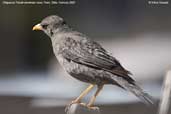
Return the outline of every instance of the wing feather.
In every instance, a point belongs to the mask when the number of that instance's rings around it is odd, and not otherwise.
[[[101,47],[101,45],[95,42],[88,39],[87,41],[87,39],[83,41],[80,40],[79,42],[74,40],[70,38],[70,41],[73,40],[72,43],[74,42],[74,46],[71,45],[73,44],[69,44],[69,49],[66,48],[62,50],[62,56],[67,59],[77,63],[80,64],[86,65],[87,66],[92,67],[96,69],[101,69],[112,73],[118,76],[120,76],[124,78],[129,81],[129,82],[134,83],[134,80],[129,76],[131,73],[125,69],[123,67],[119,62],[117,59],[110,55],[108,53],[105,49]],[[65,46],[67,46],[66,44]]]

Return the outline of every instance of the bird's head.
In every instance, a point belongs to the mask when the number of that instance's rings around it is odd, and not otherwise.
[[[62,27],[64,24],[65,26],[65,22],[61,17],[54,15],[50,15],[52,16],[49,16],[45,18],[38,24],[34,26],[32,30],[41,30],[45,32],[48,36],[52,36],[54,33],[56,31]]]

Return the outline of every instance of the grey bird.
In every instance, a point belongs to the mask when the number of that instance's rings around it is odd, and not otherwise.
[[[136,83],[133,78],[130,77],[131,73],[122,66],[119,61],[105,50],[102,46],[85,35],[72,29],[71,27],[67,25],[65,21],[60,17],[56,15],[52,15],[47,17],[41,21],[42,22],[38,24],[33,27],[33,30],[41,30],[45,32],[50,38],[52,43],[53,49],[53,51],[60,64],[65,70],[65,71],[73,77],[83,82],[89,83],[90,85],[86,90],[82,92],[80,96],[73,101],[71,102],[74,103],[78,103],[82,104],[84,103],[81,103],[81,99],[96,85],[97,85],[97,90],[96,92],[90,100],[88,104],[85,104],[87,107],[92,109],[96,107],[93,105],[97,96],[102,89],[105,84],[110,84],[118,86],[125,90],[126,90],[132,93],[139,98],[143,102],[147,104],[153,104],[153,98],[141,89]]]

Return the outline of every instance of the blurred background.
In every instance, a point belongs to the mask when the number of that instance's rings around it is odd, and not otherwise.
[[[171,9],[171,4],[148,4],[149,0],[76,0],[75,4],[65,5],[4,5],[1,0],[0,9],[0,90],[0,114],[64,114],[64,107],[76,97],[86,88],[87,84],[78,81],[72,78],[61,69],[53,53],[50,39],[41,31],[32,31],[32,27],[47,16],[56,14],[64,18],[69,25],[75,29],[85,34],[98,42],[118,59],[124,67],[133,73],[133,77],[140,85],[143,89],[155,98],[159,100],[164,76],[171,66],[171,22],[170,24],[171,17],[170,13]],[[105,86],[102,92],[97,98],[96,104],[100,106],[102,113],[129,114],[156,114],[157,110],[157,105],[150,107],[148,107],[143,104],[133,95],[115,86]],[[88,101],[88,100],[94,92],[93,90],[83,101]]]

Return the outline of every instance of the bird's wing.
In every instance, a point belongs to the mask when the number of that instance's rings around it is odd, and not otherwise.
[[[95,42],[88,39],[78,40],[80,41],[75,41],[74,39],[70,38],[69,39],[69,43],[65,43],[70,45],[64,45],[66,46],[62,51],[62,56],[67,59],[77,63],[80,64],[81,64],[98,69],[102,69],[106,71],[108,71],[116,75],[123,77],[129,81],[134,82],[134,80],[128,75],[131,74],[131,73],[122,67],[118,60],[117,60],[109,54],[108,53],[105,49],[101,47],[101,45]],[[69,46],[69,49],[66,48]]]

